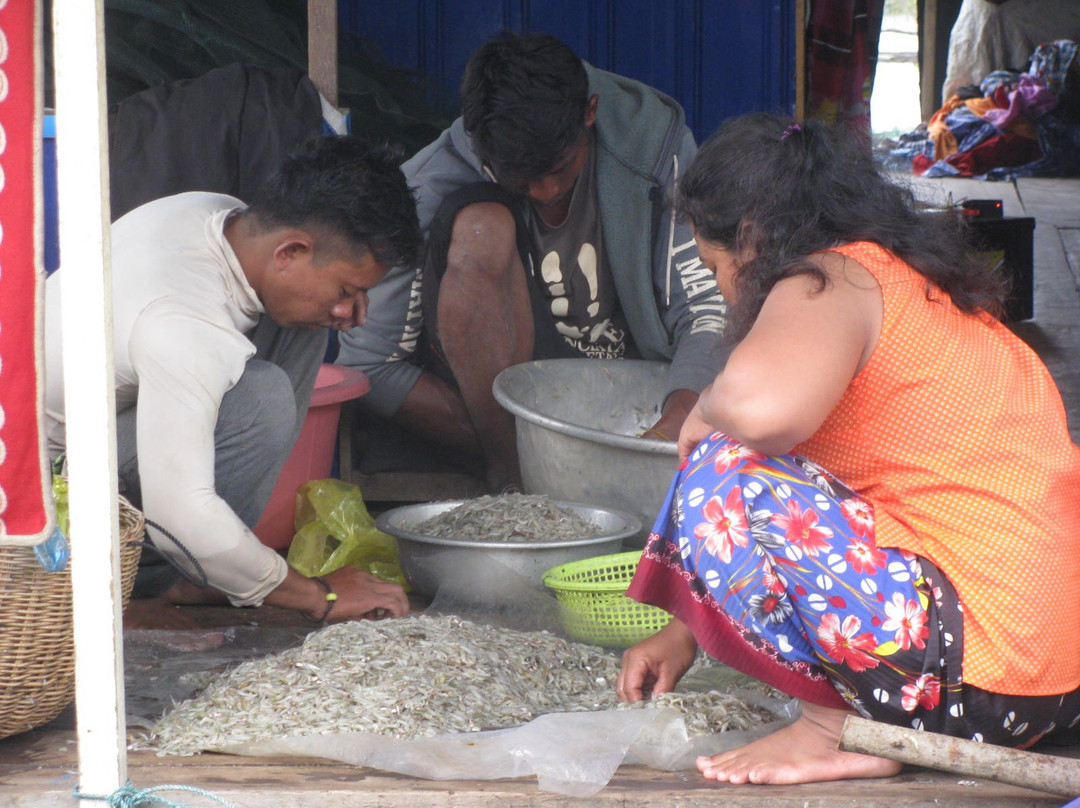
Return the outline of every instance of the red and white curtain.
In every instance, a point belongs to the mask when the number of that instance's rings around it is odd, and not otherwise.
[[[808,117],[822,120],[829,124],[849,126],[864,134],[869,144],[871,131],[870,116],[870,99],[877,59],[884,5],[884,0],[809,0],[807,68],[809,79]]]
[[[41,6],[39,0],[0,0],[0,545],[35,545],[50,535],[54,519],[50,473],[43,432],[43,353],[42,330],[44,292],[41,157]]]

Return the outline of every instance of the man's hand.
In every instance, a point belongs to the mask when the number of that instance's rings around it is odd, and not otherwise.
[[[338,597],[327,617],[328,621],[335,622],[379,616],[402,617],[409,613],[409,603],[403,588],[399,585],[379,578],[354,566],[345,566],[324,577]]]
[[[683,423],[698,401],[698,394],[688,389],[678,389],[669,394],[663,405],[661,417],[655,424],[643,433],[641,437],[654,440],[673,441],[677,439],[680,433]]]
[[[617,681],[616,692],[621,700],[630,703],[671,691],[693,663],[697,650],[697,643],[689,629],[679,619],[673,618],[670,622],[656,634],[627,649],[623,654],[622,667]]]
[[[400,585],[385,581],[354,566],[346,566],[324,577],[336,597],[330,602],[324,587],[316,580],[306,577],[290,567],[284,581],[268,594],[264,602],[270,605],[299,611],[312,620],[326,619],[335,622],[379,616],[399,617],[408,614],[409,608],[407,596]],[[326,607],[332,603],[328,612]]]

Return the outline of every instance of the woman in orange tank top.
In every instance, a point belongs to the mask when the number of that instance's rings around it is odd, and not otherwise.
[[[673,613],[669,626],[626,652],[617,687],[620,697],[631,702],[672,689],[701,649],[799,699],[803,714],[794,724],[745,747],[697,761],[705,777],[733,783],[793,783],[895,775],[899,763],[837,750],[843,720],[853,712],[875,720],[1020,748],[1080,723],[1080,657],[1061,653],[1080,629],[1080,450],[1070,440],[1060,395],[1039,358],[999,322],[1003,285],[968,250],[959,216],[921,211],[910,192],[884,178],[860,140],[844,132],[755,113],[729,122],[704,144],[679,188],[679,206],[692,223],[699,252],[732,307],[730,358],[701,397],[678,437],[682,466],[653,530],[629,594]]]

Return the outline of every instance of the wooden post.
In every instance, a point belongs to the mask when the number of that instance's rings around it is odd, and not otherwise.
[[[807,105],[806,44],[807,0],[795,0],[795,104],[794,117],[799,121],[805,121]]]
[[[53,0],[59,226],[61,255],[63,347],[71,532],[79,786],[83,794],[111,794],[127,781],[122,641],[114,381],[108,229],[108,174],[104,66],[103,0]]]
[[[308,74],[314,85],[333,107],[338,107],[338,59],[337,36],[337,0],[308,0]]]
[[[942,78],[937,75],[937,42],[938,8],[937,0],[924,0],[924,17],[918,22],[922,29],[921,36],[922,48],[920,70],[920,93],[921,121],[929,121],[936,110],[935,105],[936,88],[940,83]]]
[[[850,715],[845,722],[839,744],[841,750],[870,755],[903,763],[941,770],[965,776],[982,778],[1070,798],[1080,797],[1080,760],[1026,752],[868,720]]]

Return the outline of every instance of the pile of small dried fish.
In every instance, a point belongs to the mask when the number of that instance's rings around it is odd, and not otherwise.
[[[301,735],[366,731],[403,739],[522,725],[542,714],[610,709],[620,706],[613,690],[620,663],[617,655],[596,647],[566,641],[547,632],[523,632],[474,624],[455,617],[414,616],[395,620],[354,622],[331,626],[310,635],[301,647],[242,664],[211,682],[201,694],[179,704],[153,727],[148,737],[136,746],[169,754],[186,755],[225,744]],[[773,718],[766,710],[746,704],[730,694],[716,692],[669,694],[640,705],[673,706],[687,714],[687,726],[695,734],[753,727]]]
[[[704,692],[671,692],[660,694],[650,699],[630,704],[619,702],[615,709],[634,709],[672,707],[682,713],[689,737],[694,737],[715,734],[731,730],[748,730],[774,718],[767,710],[755,708],[733,695],[714,690]]]
[[[505,494],[494,496],[482,496],[459,505],[421,523],[415,528],[415,532],[427,536],[474,541],[507,542],[552,542],[594,537],[602,534],[602,529],[597,525],[558,505],[545,495]]]

